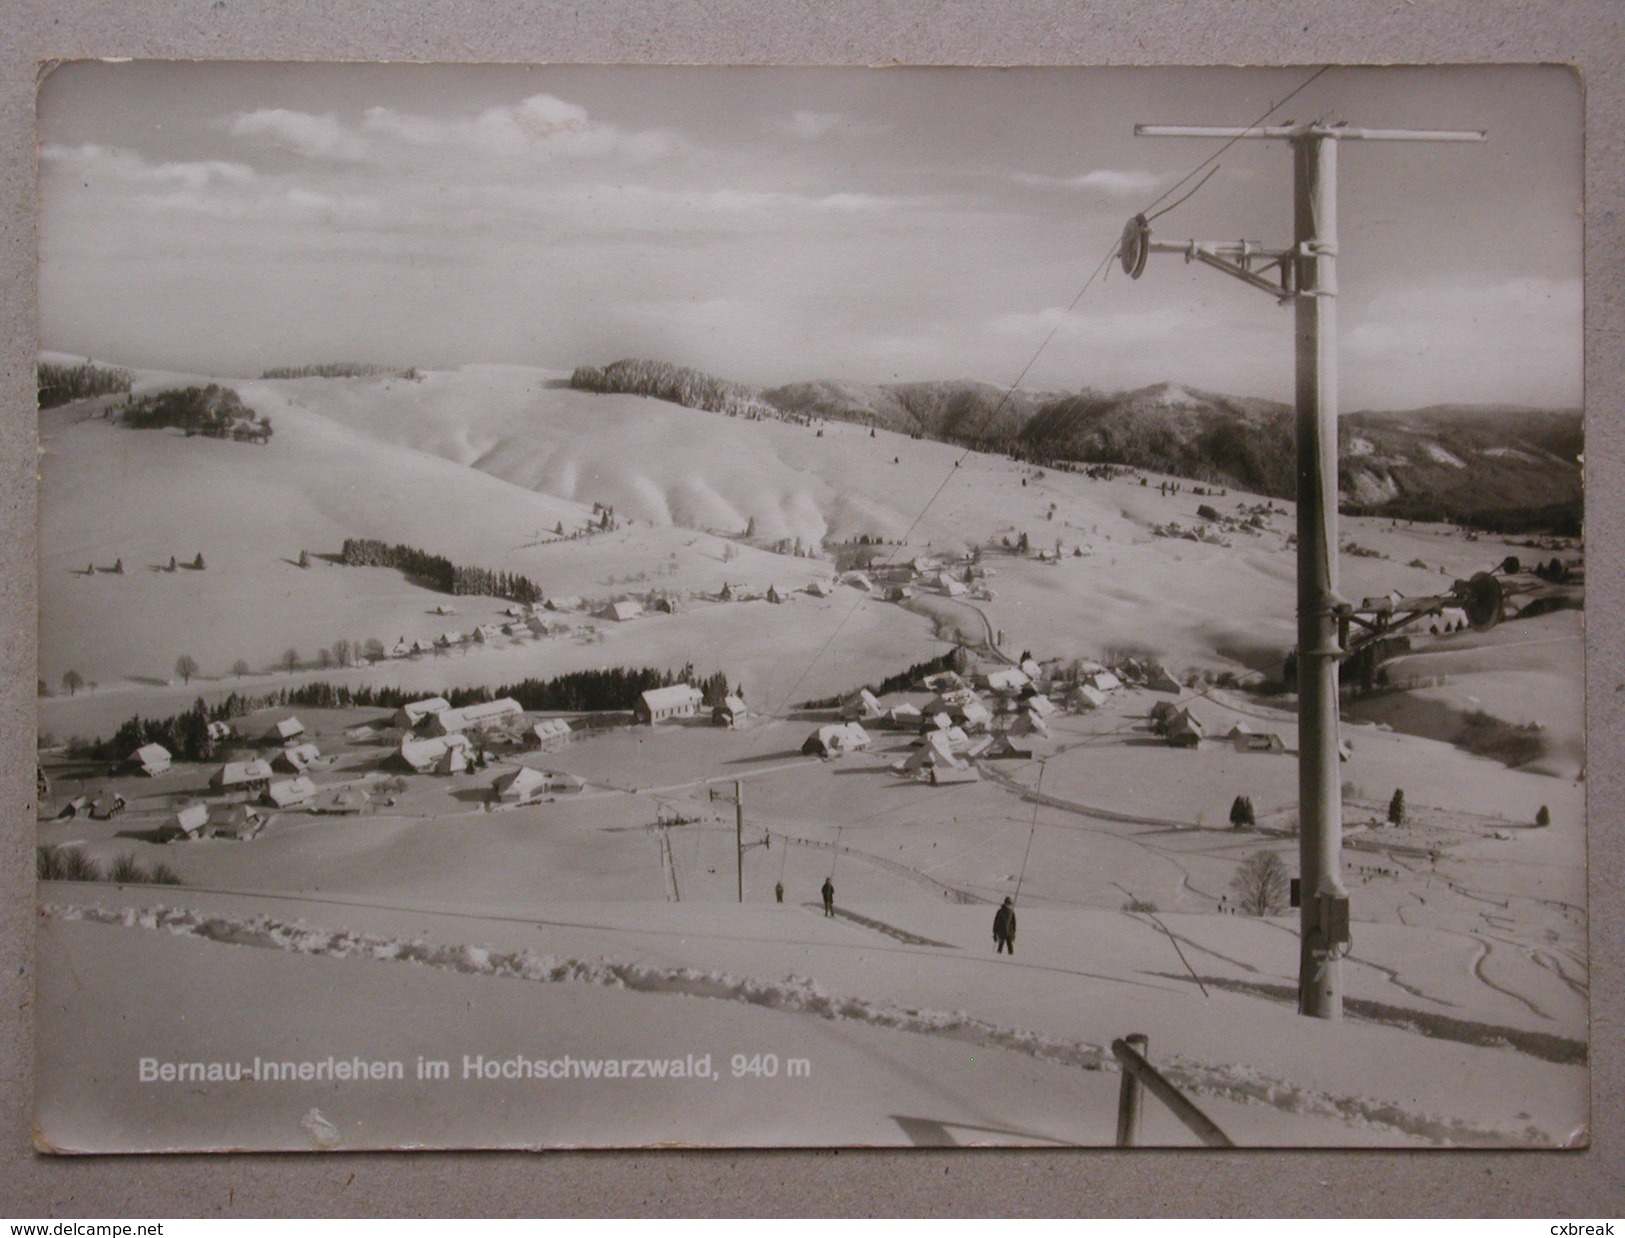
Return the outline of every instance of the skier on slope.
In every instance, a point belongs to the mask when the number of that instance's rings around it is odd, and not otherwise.
[[[1013,947],[1016,934],[1016,916],[1011,898],[1007,896],[995,914],[993,925],[993,936],[996,943],[996,953],[1003,953],[1007,951],[1013,956]]]

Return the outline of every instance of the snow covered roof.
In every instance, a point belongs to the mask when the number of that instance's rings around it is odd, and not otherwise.
[[[234,762],[223,765],[210,779],[211,785],[222,788],[244,785],[255,782],[269,781],[273,773],[271,766],[263,760],[254,760],[246,762]]]
[[[641,695],[641,699],[651,712],[675,708],[682,708],[698,704],[703,698],[703,692],[685,683],[662,688],[646,690]]]
[[[277,807],[287,807],[307,800],[314,796],[316,789],[310,779],[301,776],[272,782],[265,793],[267,798]]]

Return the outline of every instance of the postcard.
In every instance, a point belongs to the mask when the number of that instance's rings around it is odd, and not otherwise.
[[[1589,1141],[1584,675],[1582,87],[1564,67],[870,69],[127,61],[62,64],[40,86],[37,1145],[47,1152],[837,1146],[1575,1148]]]

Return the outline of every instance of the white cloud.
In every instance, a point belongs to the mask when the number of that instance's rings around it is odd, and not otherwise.
[[[640,162],[661,158],[686,148],[678,135],[658,130],[628,132],[609,124],[592,121],[584,108],[549,94],[535,94],[515,104],[492,107],[471,116],[441,118],[380,106],[367,109],[358,123],[349,124],[336,117],[279,109],[240,113],[226,123],[233,136],[262,139],[312,159],[352,162],[371,161],[386,163],[416,154],[459,160],[503,160],[529,162],[614,155]]]
[[[1031,173],[1015,173],[1013,179],[1019,183],[1037,186],[1084,190],[1097,190],[1113,196],[1123,197],[1147,193],[1159,185],[1165,179],[1163,175],[1149,172],[1098,169],[1093,171],[1069,177],[1062,177]]]
[[[331,115],[315,115],[278,108],[237,114],[226,127],[233,136],[266,139],[274,145],[306,157],[349,161],[363,159],[367,152],[367,144]]]
[[[837,132],[850,136],[869,135],[890,131],[891,125],[856,120],[842,114],[798,109],[787,118],[772,118],[766,123],[775,131],[813,142]]]
[[[89,144],[74,146],[47,144],[40,148],[40,160],[47,169],[58,170],[86,184],[101,188],[124,186],[178,186],[197,191],[212,186],[250,186],[259,178],[254,169],[244,164],[218,160],[149,163],[136,153],[125,149]]]

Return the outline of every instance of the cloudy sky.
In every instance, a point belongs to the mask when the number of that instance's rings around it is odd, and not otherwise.
[[[1218,148],[1215,141],[1135,138],[1134,122],[1246,125],[1303,82],[1310,70],[711,69],[197,64],[69,64],[49,77],[39,96],[41,345],[127,364],[249,376],[269,366],[344,359],[432,368],[505,361],[563,369],[631,356],[660,358],[748,381],[974,379],[1010,384],[1053,332],[1023,384],[1034,389],[1116,388],[1168,380],[1225,392],[1291,399],[1292,311],[1219,273],[1163,256],[1135,283],[1114,269],[1065,312],[1126,221]],[[1581,398],[1581,98],[1576,80],[1558,68],[1327,71],[1271,118],[1384,127],[1488,129],[1487,145],[1342,144],[1340,171],[1342,400],[1345,410],[1465,402],[1577,406]],[[1291,160],[1285,143],[1246,141],[1229,148],[1202,192],[1156,224],[1159,238],[1290,240]]]

